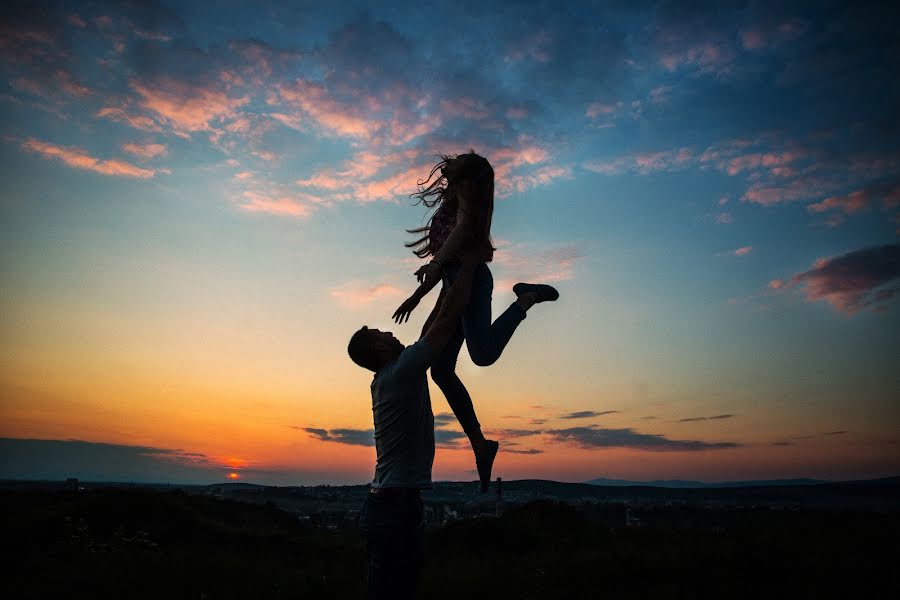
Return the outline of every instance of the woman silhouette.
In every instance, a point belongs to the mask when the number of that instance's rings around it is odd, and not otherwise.
[[[471,443],[475,456],[482,492],[487,492],[493,463],[500,444],[484,437],[469,393],[455,372],[458,355],[464,338],[473,363],[480,366],[489,366],[499,358],[514,332],[534,304],[558,299],[558,292],[550,285],[519,283],[512,288],[518,299],[492,323],[491,316],[492,275],[486,263],[492,260],[494,249],[490,237],[494,190],[494,171],[488,160],[472,151],[454,157],[442,155],[414,196],[429,209],[438,206],[426,226],[408,231],[423,236],[407,245],[420,258],[432,257],[431,261],[414,273],[421,285],[393,314],[396,323],[405,322],[423,297],[442,279],[443,286],[435,306],[423,327],[424,332],[438,313],[446,293],[460,271],[460,256],[475,252],[480,262],[475,272],[469,300],[456,332],[431,367],[432,378],[441,390]]]

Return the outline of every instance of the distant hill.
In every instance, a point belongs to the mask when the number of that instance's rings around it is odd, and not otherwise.
[[[638,486],[672,488],[686,488],[691,489],[714,488],[759,487],[815,485],[829,483],[829,481],[804,478],[794,479],[762,480],[725,482],[705,482],[686,480],[666,480],[636,481],[602,478],[597,478],[584,482],[591,485],[622,487],[633,487]]]

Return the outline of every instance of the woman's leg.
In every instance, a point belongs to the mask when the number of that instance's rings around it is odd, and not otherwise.
[[[431,369],[431,377],[443,393],[474,449],[485,441],[474,408],[470,395],[455,371],[458,356],[464,337],[462,324],[459,323],[457,330],[432,364]]]
[[[469,302],[464,312],[462,319],[465,337],[470,356],[477,366],[488,366],[493,364],[500,356],[518,326],[526,318],[526,309],[517,301],[511,305],[491,324],[491,302],[493,287],[493,279],[487,264],[480,264],[476,271]]]

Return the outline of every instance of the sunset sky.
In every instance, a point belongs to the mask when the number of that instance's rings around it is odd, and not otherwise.
[[[413,342],[438,293],[432,292],[404,326],[394,326],[389,315],[415,287],[417,260],[403,245],[428,214],[408,198],[441,153],[480,152],[496,168],[494,314],[509,305],[516,280],[553,282],[561,300],[533,308],[497,365],[480,369],[462,351],[459,368],[487,434],[501,440],[496,476],[579,481],[595,478],[728,480],[794,477],[845,479],[900,475],[900,148],[897,10],[889,2],[657,2],[488,3],[458,2],[267,2],[27,2],[4,5],[0,44],[0,477],[192,482],[244,481],[282,485],[370,482],[374,464],[369,374],[346,357],[347,338],[363,324],[393,331],[404,342]],[[439,389],[431,385],[438,440],[434,479],[473,479],[473,456]]]

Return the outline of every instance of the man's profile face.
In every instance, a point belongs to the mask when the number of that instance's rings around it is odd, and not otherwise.
[[[393,332],[382,331],[378,329],[370,329],[364,326],[364,329],[368,331],[372,341],[379,350],[384,349],[399,353],[406,347],[391,333]]]

